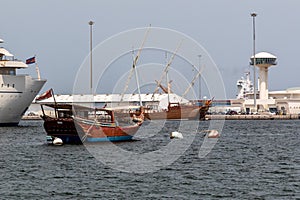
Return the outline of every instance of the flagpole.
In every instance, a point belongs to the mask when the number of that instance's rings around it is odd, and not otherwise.
[[[36,56],[37,55],[34,55],[35,59],[35,63],[36,67],[35,65],[37,74],[38,77],[38,80],[41,80],[40,71],[37,63]]]
[[[55,105],[55,114],[56,118],[58,118],[57,109],[57,104],[54,93],[53,89],[51,87],[51,91]]]
[[[51,91],[54,101],[54,103],[57,104],[54,93],[53,89],[51,87]]]

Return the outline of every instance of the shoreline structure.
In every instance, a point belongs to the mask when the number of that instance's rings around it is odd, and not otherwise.
[[[296,114],[278,115],[272,115],[262,114],[259,114],[255,115],[206,115],[206,120],[296,120],[300,119],[300,114]],[[29,116],[27,115],[22,117],[22,120],[42,120],[42,118],[41,117],[36,115],[34,116]]]

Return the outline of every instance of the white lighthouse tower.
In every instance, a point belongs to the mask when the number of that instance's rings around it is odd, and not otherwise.
[[[255,63],[256,65],[259,69],[259,75],[260,79],[259,86],[259,99],[263,100],[267,100],[268,98],[268,68],[272,66],[277,64],[276,61],[277,57],[269,53],[265,52],[261,52],[256,54],[255,55]],[[252,55],[250,64],[253,65],[254,63],[254,55],[253,57]]]

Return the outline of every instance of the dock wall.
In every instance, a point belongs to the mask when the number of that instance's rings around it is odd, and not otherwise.
[[[246,120],[289,120],[294,119],[292,120],[299,119],[299,115],[297,114],[290,114],[288,115],[206,115],[206,118],[209,120]]]

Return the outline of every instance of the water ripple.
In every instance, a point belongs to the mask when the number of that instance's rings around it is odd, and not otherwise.
[[[273,199],[300,199],[300,160],[299,139],[300,125],[299,121],[226,121],[221,137],[210,153],[205,158],[198,158],[198,152],[203,141],[203,135],[197,134],[192,144],[183,154],[180,158],[173,163],[153,173],[138,174],[126,173],[112,169],[97,160],[81,145],[49,146],[45,144],[45,134],[40,121],[23,121],[20,127],[0,128],[0,171],[1,175],[0,188],[1,198],[6,199],[144,199]],[[152,151],[169,143],[168,133],[172,128],[172,121],[162,129],[159,134],[153,134],[148,126],[143,128],[143,133],[139,135],[139,140],[132,142],[126,142],[117,144],[120,148],[139,153]],[[201,129],[208,127],[208,122],[200,122]],[[151,136],[147,138],[147,130]]]

